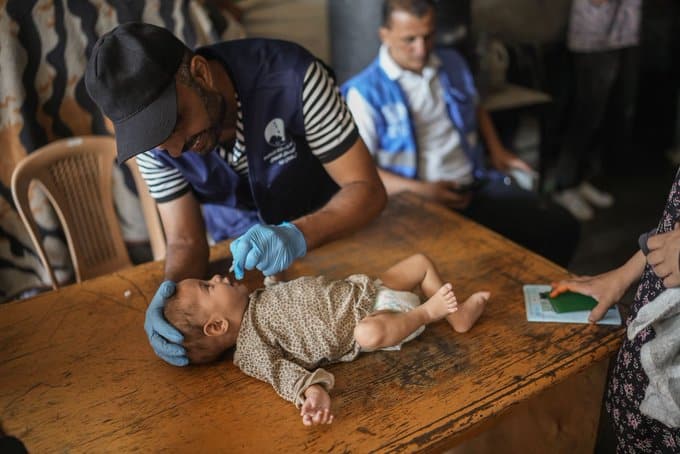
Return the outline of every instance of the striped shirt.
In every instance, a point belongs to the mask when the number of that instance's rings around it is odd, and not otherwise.
[[[334,79],[320,62],[316,61],[311,64],[306,72],[303,83],[303,117],[306,139],[313,154],[323,163],[331,162],[346,152],[348,147],[341,148],[342,142],[356,130],[350,113],[340,95],[339,89]],[[159,203],[174,200],[190,190],[190,186],[180,171],[157,160],[149,150],[136,156],[136,160],[153,198]],[[220,145],[216,152],[243,178],[248,178],[248,165],[244,135],[242,107],[237,93],[236,95],[237,107],[236,134],[234,146],[229,151]]]

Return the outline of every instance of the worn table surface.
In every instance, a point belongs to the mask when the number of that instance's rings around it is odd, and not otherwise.
[[[503,238],[444,209],[405,194],[390,201],[387,211],[364,231],[309,253],[288,271],[288,277],[323,273],[338,278],[355,272],[378,273],[401,258],[420,251],[433,258],[461,301],[476,290],[491,290],[492,297],[482,318],[468,334],[455,334],[444,321],[429,326],[421,337],[405,345],[400,352],[378,352],[362,355],[355,362],[330,366],[337,379],[332,395],[335,421],[332,425],[309,428],[302,425],[296,407],[278,397],[269,385],[244,375],[229,361],[202,367],[175,368],[158,359],[149,346],[143,329],[144,311],[162,276],[162,262],[150,263],[26,300],[0,305],[0,419],[8,433],[22,438],[30,452],[68,451],[87,452],[172,451],[279,452],[324,451],[336,452],[403,451],[441,449],[456,443],[516,404],[607,357],[619,346],[622,328],[566,324],[539,324],[526,322],[522,293],[524,283],[545,283],[566,275],[564,270]],[[213,248],[213,260],[227,258],[228,248],[223,243]],[[250,288],[255,288],[262,277],[252,273],[247,277]]]

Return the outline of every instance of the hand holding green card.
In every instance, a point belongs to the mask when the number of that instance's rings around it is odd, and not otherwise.
[[[596,304],[595,299],[580,293],[570,291],[565,288],[559,288],[555,285],[535,284],[524,284],[523,289],[527,319],[531,322],[587,323],[591,323],[589,319],[592,310]],[[605,325],[621,325],[621,320],[617,306],[614,305],[595,323]],[[573,301],[574,296],[577,301]],[[551,299],[550,294],[554,295]]]
[[[596,300],[590,296],[575,292],[570,291],[566,291],[553,297],[550,296],[549,291],[541,295],[549,301],[555,312],[559,313],[592,310],[597,304],[597,300]]]

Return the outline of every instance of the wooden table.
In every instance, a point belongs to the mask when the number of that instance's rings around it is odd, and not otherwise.
[[[143,452],[346,452],[439,450],[453,445],[497,421],[497,416],[603,361],[618,348],[622,334],[621,328],[580,325],[527,323],[522,296],[523,283],[544,283],[565,276],[564,270],[480,226],[442,208],[430,205],[409,194],[393,199],[381,217],[362,232],[309,253],[289,270],[289,276],[324,273],[337,278],[354,272],[378,273],[401,258],[420,250],[433,258],[444,276],[452,282],[460,301],[476,290],[488,289],[493,293],[486,312],[469,334],[455,334],[444,321],[428,327],[422,336],[399,351],[363,354],[355,362],[330,366],[338,381],[331,394],[336,420],[331,426],[304,428],[293,405],[279,398],[268,384],[243,375],[230,361],[208,366],[182,368],[170,367],[153,354],[143,330],[145,308],[162,278],[162,262],[149,263],[29,299],[0,305],[0,419],[7,432],[22,439],[30,452],[129,452],[137,449]],[[213,260],[225,259],[228,248],[222,243],[212,249]],[[262,276],[248,275],[248,286],[256,287]]]

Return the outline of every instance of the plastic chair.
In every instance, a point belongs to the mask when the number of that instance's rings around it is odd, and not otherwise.
[[[52,267],[48,260],[29,202],[29,188],[33,179],[41,185],[54,208],[63,229],[78,282],[122,269],[131,265],[114,207],[112,192],[112,168],[116,155],[115,139],[105,136],[84,136],[55,141],[36,150],[21,161],[13,171],[11,185],[14,202],[42,262],[49,274],[54,290],[59,286]]]
[[[150,244],[154,260],[161,260],[165,258],[166,252],[166,239],[162,224],[155,200],[150,195],[147,184],[141,174],[135,159],[131,158],[125,162],[130,170],[134,180],[150,240]]]

